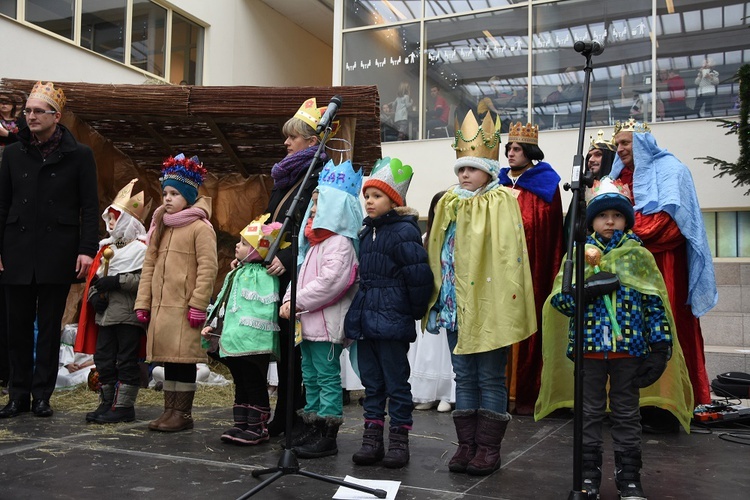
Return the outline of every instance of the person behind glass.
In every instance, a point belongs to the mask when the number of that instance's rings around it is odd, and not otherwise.
[[[694,106],[694,112],[701,116],[701,108],[705,108],[705,114],[713,116],[713,104],[714,98],[717,92],[717,86],[719,83],[719,73],[713,69],[713,61],[709,58],[705,58],[701,67],[698,71],[694,82],[697,87],[697,95]]]
[[[538,144],[538,126],[518,122],[511,125],[504,153],[510,166],[499,170],[499,183],[509,188],[518,201],[522,213],[526,244],[533,280],[534,298],[536,309],[536,323],[538,330],[533,336],[520,342],[514,353],[517,357],[515,374],[515,412],[520,415],[531,415],[539,392],[542,364],[541,339],[542,322],[541,317],[543,304],[551,290],[557,270],[556,266],[563,255],[563,227],[562,204],[559,186],[560,178],[550,164],[543,161],[545,155]]]
[[[609,175],[613,163],[616,156],[616,149],[613,140],[614,136],[609,140],[604,140],[604,130],[598,130],[596,140],[592,137],[589,149],[585,161],[586,168],[592,174],[594,179],[597,180]]]
[[[201,345],[200,330],[204,324],[218,269],[216,236],[209,219],[211,215],[211,198],[197,195],[207,172],[197,157],[187,158],[183,153],[163,161],[161,179],[163,204],[154,212],[147,238],[148,246],[134,308],[139,321],[148,325],[147,338],[147,361],[164,363],[165,380],[163,384],[164,408],[163,414],[147,425],[151,431],[175,432],[193,428],[192,408],[196,387],[196,363],[205,362],[206,355]]]
[[[146,205],[143,191],[133,194],[133,188],[138,179],[133,179],[119,191],[112,203],[101,213],[109,236],[99,242],[99,250],[90,269],[83,295],[87,300],[83,301],[76,338],[75,351],[89,354],[93,352],[101,386],[99,390],[100,402],[95,410],[86,414],[86,421],[102,424],[135,421],[135,405],[141,382],[139,363],[145,333],[144,326],[137,318],[134,306],[147,247],[144,219],[149,213],[151,202]]]
[[[603,448],[602,427],[608,408],[615,459],[615,482],[621,498],[636,499],[645,498],[640,480],[640,471],[642,464],[640,415],[639,410],[640,389],[654,385],[665,371],[672,354],[673,337],[675,330],[664,280],[651,254],[632,230],[635,217],[627,186],[605,177],[587,193],[590,198],[586,211],[586,225],[594,231],[586,239],[586,266],[585,297],[583,379],[583,487],[591,499],[599,496]],[[557,279],[549,304],[570,318],[567,355],[572,361],[575,351],[575,331],[573,318],[577,306],[574,295],[561,292],[562,279]]]
[[[648,124],[630,120],[626,122],[617,122],[614,127],[617,156],[612,166],[611,177],[620,179],[632,188],[636,214],[633,230],[652,253],[666,282],[682,349],[688,369],[696,404],[707,404],[711,402],[709,379],[707,374],[703,337],[699,318],[713,308],[719,302],[712,257],[692,176],[688,167],[672,154],[658,146]],[[676,422],[669,423],[669,415],[663,414],[665,419],[644,415],[644,428],[647,432],[678,431]]]
[[[405,81],[399,85],[396,99],[389,104],[389,106],[393,113],[393,120],[398,133],[398,140],[405,140],[409,139],[408,134],[408,128],[409,111],[413,105],[413,101],[410,95],[410,84]]]
[[[444,328],[440,328],[438,333],[425,335],[421,327],[421,321],[416,321],[417,336],[409,351],[409,359],[411,371],[410,383],[416,410],[431,410],[437,402],[437,412],[450,412],[455,401],[455,383],[450,351],[447,340],[447,334]],[[446,191],[440,191],[433,196],[429,208],[426,230],[422,237],[423,244],[426,248],[435,214],[435,207]]]
[[[430,86],[430,94],[434,102],[433,109],[427,112],[427,116],[426,129],[429,130],[447,126],[449,117],[450,109],[449,105],[446,99],[441,95],[439,87],[436,85]]]
[[[359,246],[358,233],[362,223],[362,209],[359,200],[363,171],[354,172],[350,160],[336,166],[330,160],[320,174],[318,188],[313,194],[305,219],[305,228],[300,240],[300,257],[302,261],[297,284],[296,313],[301,324],[302,339],[301,343],[303,378],[307,403],[301,413],[305,426],[302,432],[291,442],[296,455],[301,458],[318,458],[337,454],[337,433],[343,422],[343,401],[340,359],[345,339],[344,330],[344,318],[356,291],[358,261],[356,253]],[[279,315],[288,319],[291,315],[289,299],[291,292],[288,288]]]
[[[207,325],[201,331],[203,347],[207,349],[209,356],[226,365],[230,370],[234,384],[233,427],[221,433],[221,441],[242,445],[255,445],[270,440],[266,424],[270,417],[270,405],[267,387],[267,373],[270,360],[276,360],[280,357],[278,329],[277,304],[279,296],[279,278],[268,273],[263,263],[269,247],[278,236],[281,223],[263,224],[270,218],[270,214],[264,214],[250,223],[240,233],[240,238],[235,247],[235,257],[239,264],[226,275],[222,288],[213,304],[208,309]],[[289,246],[289,242],[281,244],[282,249]]]
[[[310,98],[303,103],[293,117],[286,122],[282,129],[287,156],[273,166],[271,173],[274,183],[266,210],[271,216],[268,222],[283,222],[286,214],[293,200],[317,150],[321,138],[314,132],[326,107],[318,108],[315,98]],[[293,395],[293,417],[297,423],[297,411],[305,405],[302,388],[301,350],[297,347],[290,353],[288,349],[289,321],[279,317],[280,350],[280,359],[278,365],[278,385],[276,406],[268,429],[271,437],[277,436],[285,432],[286,424],[287,390],[291,388]],[[280,290],[287,290],[291,277],[288,271],[293,264],[291,247],[278,251],[272,262],[268,267],[268,273],[278,277]],[[307,206],[313,191],[317,186],[319,172],[327,158],[323,151],[319,163],[306,183],[301,194],[299,208]],[[290,386],[288,379],[287,360],[291,355],[294,367],[294,376]],[[278,307],[282,306],[279,300]]]
[[[0,285],[4,286],[8,318],[8,351],[10,358],[9,402],[0,412],[0,418],[14,417],[31,409],[36,416],[49,417],[54,413],[48,401],[54,390],[57,374],[62,320],[71,283],[82,281],[86,276],[98,246],[98,204],[96,164],[92,150],[88,146],[78,143],[70,131],[59,123],[66,100],[63,91],[51,83],[36,82],[23,110],[29,125],[18,132],[18,141],[7,146],[3,153],[0,175]],[[38,321],[38,338],[34,340],[35,319]],[[40,251],[52,245],[54,251]]]
[[[509,346],[528,337],[536,331],[534,296],[519,204],[509,190],[498,184],[500,135],[500,123],[486,114],[480,125],[474,113],[468,111],[453,143],[457,158],[453,166],[459,182],[438,201],[428,243],[428,254],[434,280],[429,312],[422,320],[428,332],[436,333],[440,327],[446,328],[456,382],[456,410],[452,413],[459,447],[449,462],[449,471],[474,475],[489,475],[501,466],[500,448],[512,415],[507,413],[508,397],[505,375]]]
[[[421,240],[416,210],[405,205],[405,197],[413,175],[412,168],[396,158],[384,157],[376,162],[367,181],[363,185],[366,215],[360,235],[360,287],[345,318],[346,338],[357,341],[358,362],[362,384],[365,388],[364,403],[364,429],[362,447],[351,457],[356,465],[370,465],[380,463],[389,468],[402,468],[409,462],[408,436],[413,424],[412,414],[413,405],[409,382],[410,369],[407,356],[409,344],[417,338],[413,320],[421,318],[427,309],[427,302],[432,290],[432,276]],[[387,404],[390,415],[388,452],[385,452],[383,438]]]

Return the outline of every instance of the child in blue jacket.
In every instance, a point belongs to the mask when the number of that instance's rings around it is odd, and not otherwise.
[[[377,162],[363,188],[367,216],[360,234],[360,287],[345,318],[345,329],[347,338],[358,341],[358,362],[361,381],[365,388],[364,409],[365,426],[362,447],[352,458],[358,465],[370,465],[380,462],[388,468],[401,468],[409,462],[408,434],[413,422],[412,417],[413,404],[409,380],[410,370],[407,356],[409,345],[417,337],[413,322],[425,315],[433,284],[433,277],[421,239],[421,232],[417,223],[418,215],[415,210],[405,206],[405,196],[413,174],[411,167],[394,158],[385,157]],[[389,447],[386,454],[383,443],[386,400],[390,414]]]

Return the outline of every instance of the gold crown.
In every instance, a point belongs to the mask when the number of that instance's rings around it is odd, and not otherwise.
[[[327,106],[318,108],[316,98],[309,98],[302,104],[295,114],[294,117],[299,119],[306,123],[314,130],[316,130],[321,119],[327,108]],[[331,124],[332,131],[329,137],[333,137],[338,131],[340,123],[338,120],[334,120]]]
[[[44,101],[54,108],[58,112],[62,112],[66,102],[65,96],[62,90],[55,88],[54,83],[50,82],[44,84],[39,80],[34,86],[29,96],[29,99],[39,99]]]
[[[589,150],[590,151],[594,149],[606,149],[611,151],[615,151],[616,149],[614,142],[614,133],[609,141],[604,139],[604,131],[600,128],[597,133],[597,137],[595,140],[592,135]]]
[[[626,131],[639,133],[643,133],[652,132],[648,124],[644,122],[639,122],[632,118],[630,119],[624,122],[617,121],[614,127],[614,131],[613,135],[616,135],[620,132]]]
[[[136,177],[120,190],[111,205],[126,212],[137,219],[145,226],[145,218],[149,212],[151,205],[151,201],[147,204],[144,203],[145,197],[143,190],[131,196],[133,188],[138,179]]]
[[[509,130],[508,143],[516,142],[521,143],[538,144],[538,133],[539,129],[538,125],[533,125],[529,122],[524,126],[521,122],[517,122],[514,124],[512,123]]]
[[[498,116],[493,124],[492,119],[489,112],[485,115],[480,126],[472,110],[469,110],[459,128],[457,119],[456,118],[455,135],[455,139],[452,146],[456,153],[457,158],[468,156],[484,158],[498,161],[499,156],[499,149],[498,147],[501,142],[501,136],[500,132],[501,124]]]

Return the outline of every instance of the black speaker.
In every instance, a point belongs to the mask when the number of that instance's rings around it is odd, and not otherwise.
[[[750,374],[742,372],[727,372],[717,375],[717,378],[712,381],[711,385],[712,389],[717,396],[731,396],[742,399],[750,399]]]

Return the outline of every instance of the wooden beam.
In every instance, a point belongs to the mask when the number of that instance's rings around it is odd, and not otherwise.
[[[138,117],[136,119],[137,121],[149,135],[153,138],[155,142],[163,147],[165,151],[165,157],[171,156],[173,153],[171,146],[165,141],[159,133],[155,131],[147,121],[144,118]]]
[[[213,119],[207,116],[204,116],[205,121],[216,137],[224,149],[226,153],[235,165],[239,171],[244,177],[248,177],[249,173],[242,162],[221,130]]]

